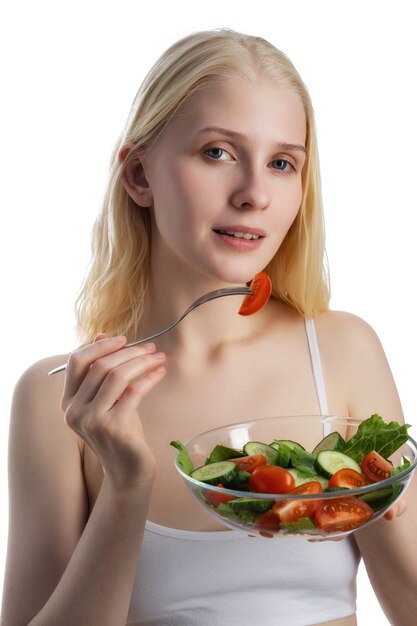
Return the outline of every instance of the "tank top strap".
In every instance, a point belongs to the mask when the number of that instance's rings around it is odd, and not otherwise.
[[[313,319],[305,319],[305,325],[309,349],[312,368],[316,389],[321,415],[329,415],[329,411],[323,374],[318,344],[314,321]]]

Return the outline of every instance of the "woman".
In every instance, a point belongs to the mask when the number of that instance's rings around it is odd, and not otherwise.
[[[33,365],[22,377],[15,391],[10,436],[10,531],[3,614],[5,626],[162,624],[265,624],[349,626],[355,625],[355,578],[360,555],[364,558],[372,582],[391,623],[409,626],[417,609],[414,591],[417,581],[410,537],[416,537],[416,511],[402,503],[389,516],[395,521],[382,520],[342,541],[312,543],[250,539],[226,530],[198,508],[175,473],[169,441],[183,440],[212,427],[255,416],[326,413],[367,417],[376,411],[388,419],[402,420],[399,400],[380,342],[366,323],[351,315],[329,311],[317,150],[313,113],[307,90],[288,58],[262,39],[223,30],[193,34],[171,47],[148,74],[133,104],[126,128],[115,150],[105,202],[94,231],[92,263],[78,302],[81,347],[70,355],[64,383],[62,375],[48,377],[46,373],[69,357],[62,354]],[[273,282],[273,298],[255,316],[240,318],[236,298],[219,299],[198,309],[178,327],[153,343],[122,349],[126,342],[169,325],[196,297],[218,287],[244,284],[265,267]],[[310,363],[305,319],[315,321],[326,395],[318,394]]]

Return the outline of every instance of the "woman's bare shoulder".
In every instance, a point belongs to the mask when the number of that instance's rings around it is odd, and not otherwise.
[[[329,310],[318,315],[315,322],[317,333],[324,345],[331,345],[335,348],[339,347],[348,348],[351,350],[362,349],[366,346],[377,350],[381,350],[381,344],[375,331],[369,323],[360,317],[350,312]]]
[[[36,426],[38,431],[42,426],[49,432],[53,431],[63,437],[67,442],[74,441],[76,434],[69,430],[64,421],[61,409],[61,400],[64,382],[64,372],[52,376],[48,376],[49,371],[66,362],[68,355],[62,354],[44,358],[34,363],[24,370],[17,382],[13,393],[11,417],[11,428],[27,428],[32,429]]]
[[[14,396],[30,395],[31,401],[50,402],[53,397],[62,395],[64,378],[64,372],[51,376],[47,375],[51,370],[66,362],[69,356],[65,354],[61,354],[47,357],[37,361],[25,369],[16,383]]]
[[[401,417],[401,407],[392,374],[383,348],[377,334],[370,324],[361,318],[353,314],[339,311],[328,311],[318,316],[316,322],[318,341],[326,372],[333,385],[343,389],[350,414],[367,415],[377,412],[383,415]]]
[[[33,363],[26,368],[22,373],[22,377],[31,376],[38,374],[42,375],[49,372],[56,367],[68,361],[69,354],[56,354],[54,355],[45,357]],[[56,376],[52,376],[51,379],[57,378]]]

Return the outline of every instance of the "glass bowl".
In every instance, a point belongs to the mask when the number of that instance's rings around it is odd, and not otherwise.
[[[175,466],[193,495],[206,512],[229,528],[241,530],[252,536],[316,539],[342,538],[359,528],[363,529],[383,516],[406,490],[417,463],[417,443],[409,436],[407,442],[389,457],[394,467],[400,466],[404,456],[410,461],[410,466],[397,474],[379,482],[348,490],[326,491],[319,494],[290,494],[259,493],[221,487],[196,480],[183,471],[178,461],[179,452],[175,458]],[[203,466],[215,446],[219,444],[240,451],[247,442],[254,441],[268,444],[276,440],[288,440],[298,442],[309,452],[328,434],[337,431],[346,441],[355,434],[363,419],[332,416],[306,415],[257,419],[216,428],[198,435],[187,441],[184,445],[195,468]],[[273,513],[276,502],[278,507],[294,503],[299,505],[298,511],[304,511],[300,518],[290,523],[283,522]],[[351,516],[349,512],[356,509],[359,514]],[[332,523],[323,523],[323,519],[331,520]],[[339,522],[340,510],[343,521]],[[246,503],[242,498],[251,498]],[[229,505],[233,499],[235,505]],[[367,515],[361,514],[364,509]]]

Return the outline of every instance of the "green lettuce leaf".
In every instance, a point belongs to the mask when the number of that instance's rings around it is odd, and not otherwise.
[[[295,531],[300,531],[314,529],[315,525],[313,521],[309,518],[300,518],[294,522],[281,522],[280,527],[290,531],[292,530]]]
[[[206,461],[206,463],[213,463],[222,461],[226,460],[230,458],[239,458],[244,456],[242,453],[234,449],[221,445],[216,445],[213,449],[209,457]]]
[[[258,513],[254,512],[255,511],[243,510],[238,512],[234,511],[230,505],[226,503],[221,503],[217,508],[217,512],[223,516],[235,521],[244,525],[253,525],[258,517]]]
[[[271,448],[272,446],[277,452],[277,457],[274,464],[285,468],[289,466],[291,459],[291,451],[289,447],[284,444],[280,443],[279,444],[275,441],[270,444]]]
[[[375,414],[360,424],[356,434],[346,442],[346,446],[344,453],[352,458],[359,463],[366,454],[374,450],[387,459],[402,445],[408,440],[407,430],[411,426],[407,424],[402,425],[395,421],[386,423],[379,415]]]
[[[392,476],[396,475],[409,468],[411,464],[410,460],[407,457],[403,456],[402,459],[402,464],[394,469],[393,468],[392,475]]]
[[[184,445],[180,441],[176,440],[169,443],[179,451],[178,458],[178,463],[185,474],[189,475],[195,470],[194,466]]]
[[[291,465],[296,469],[301,472],[306,476],[315,476],[317,472],[314,465],[315,464],[316,456],[304,450],[295,449],[290,451],[291,457]]]

